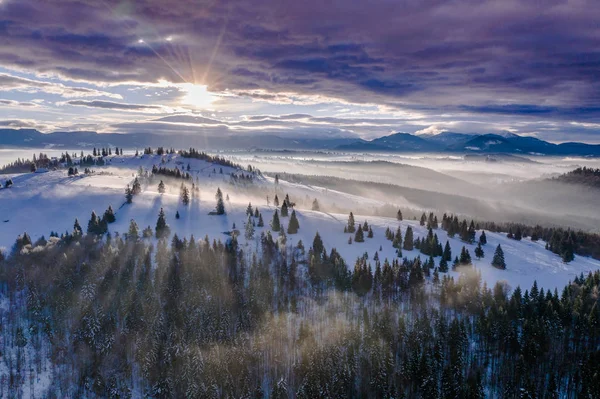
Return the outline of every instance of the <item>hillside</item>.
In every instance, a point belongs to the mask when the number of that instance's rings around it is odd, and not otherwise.
[[[557,177],[554,177],[548,180],[564,183],[576,185],[593,188],[600,189],[600,169],[589,168],[585,167],[581,167],[574,170],[561,175]]]
[[[160,156],[144,155],[139,157],[125,156],[110,156],[106,166],[94,168],[95,174],[67,177],[65,169],[43,173],[29,173],[12,176],[13,186],[9,189],[0,190],[2,228],[0,232],[0,245],[10,249],[17,235],[27,231],[33,241],[49,234],[51,230],[59,233],[72,230],[75,217],[85,229],[92,210],[101,215],[110,204],[116,212],[117,221],[109,226],[109,231],[114,234],[127,232],[131,219],[135,220],[141,229],[155,226],[159,210],[163,208],[172,232],[181,237],[204,237],[226,239],[234,224],[243,234],[238,238],[242,245],[256,246],[259,234],[267,231],[268,227],[256,229],[256,238],[247,242],[243,236],[248,201],[259,209],[267,226],[275,209],[271,203],[276,194],[282,199],[288,192],[293,202],[299,195],[325,200],[324,192],[334,193],[317,186],[307,187],[281,180],[275,185],[272,179],[256,176],[251,188],[232,184],[230,174],[245,172],[227,167],[223,167],[223,174],[217,173],[222,166],[175,155]],[[506,254],[508,270],[497,270],[490,265],[491,255],[473,263],[489,286],[505,279],[513,289],[516,285],[530,286],[535,279],[540,286],[551,288],[558,287],[582,273],[600,269],[600,262],[578,256],[572,263],[564,264],[558,256],[544,249],[544,242],[508,240],[504,234],[487,232],[488,242],[486,253],[492,252],[496,245],[501,244]],[[347,221],[347,214],[326,213],[296,208],[301,229],[297,235],[288,235],[289,244],[294,245],[300,241],[309,244],[318,230],[326,248],[336,248],[349,265],[366,252],[371,256],[378,252],[381,259],[395,259],[395,251],[390,242],[385,240],[384,233],[388,227],[394,231],[401,225],[403,236],[408,226],[412,227],[416,237],[424,237],[428,231],[416,221],[398,221],[393,218],[355,215],[356,221],[361,224],[366,220],[373,229],[374,238],[361,243],[348,244],[348,235],[341,232]],[[155,164],[165,167],[186,167],[189,162],[193,182],[198,182],[200,194],[192,198],[190,205],[184,206],[180,200],[178,183],[172,184],[165,194],[159,194],[155,185],[144,187],[142,193],[135,196],[132,204],[125,204],[124,190],[141,168],[148,170]],[[464,245],[472,254],[476,245],[463,243],[457,237],[449,238],[446,232],[440,229],[435,231],[442,243],[449,241],[453,254],[458,254]],[[369,204],[369,199],[338,192],[338,204],[351,208]],[[214,194],[218,186],[229,199],[225,202],[226,216],[208,215],[215,207]],[[410,258],[419,257],[419,251],[403,251],[403,256]],[[288,224],[288,218],[281,218],[284,226]],[[266,204],[266,195],[270,196],[270,205]],[[181,217],[175,218],[177,210]]]

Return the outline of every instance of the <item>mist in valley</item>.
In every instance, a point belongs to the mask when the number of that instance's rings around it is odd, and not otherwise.
[[[450,212],[485,220],[547,225],[559,225],[591,231],[599,231],[598,189],[549,180],[579,167],[600,168],[600,159],[589,158],[496,155],[492,156],[475,155],[366,153],[362,154],[327,152],[250,152],[226,154],[234,161],[243,165],[250,164],[270,176],[277,175],[296,184],[292,189],[301,197],[313,195],[336,212],[351,210],[361,206],[361,202],[347,204],[348,197],[340,198],[339,192],[372,200],[367,209],[359,209],[366,214],[381,214],[392,216],[394,207],[431,210],[439,213]]]

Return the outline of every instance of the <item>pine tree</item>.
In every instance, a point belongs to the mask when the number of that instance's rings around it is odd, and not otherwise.
[[[442,257],[439,264],[439,271],[444,273],[448,272],[448,263],[445,257]]]
[[[259,227],[264,227],[264,223],[261,212],[259,215],[259,219],[257,225]]]
[[[470,254],[468,250],[465,246],[463,246],[461,252],[460,257],[460,261],[459,259],[460,264],[466,265],[471,263],[471,258]]]
[[[167,237],[170,233],[170,230],[166,222],[165,215],[163,208],[161,208],[159,214],[157,221],[155,230],[155,234],[158,239]]]
[[[74,224],[73,234],[76,235],[81,236],[82,234],[82,229],[77,218],[76,217]]]
[[[294,209],[292,211],[289,222],[287,232],[289,234],[296,234],[298,231],[299,227],[299,223]]]
[[[255,231],[251,215],[248,215],[248,216],[245,227],[245,238],[248,242],[254,238]]]
[[[271,230],[275,232],[279,232],[281,228],[279,216],[278,211],[279,210],[275,209],[271,223]]]
[[[447,261],[451,261],[452,259],[452,254],[450,245],[448,240],[447,240],[445,245],[442,257]]]
[[[354,242],[364,242],[364,236],[362,226],[359,224],[355,234]]]
[[[487,243],[487,238],[484,230],[482,230],[479,240],[479,243],[482,245],[486,245]]]
[[[427,217],[425,213],[423,213],[420,219],[420,225],[423,226],[424,226],[427,220]]]
[[[403,248],[405,250],[413,250],[414,246],[414,243],[413,230],[411,226],[408,226],[405,234]]]
[[[481,243],[478,243],[478,245],[475,250],[474,252],[477,258],[479,259],[483,258],[485,254],[481,246]]]
[[[403,216],[401,211],[400,209],[397,211],[397,215],[396,216],[398,221],[402,221],[403,220]]]
[[[125,192],[126,199],[126,203],[131,205],[133,197],[133,193],[129,185],[127,185]]]
[[[132,192],[133,195],[137,195],[141,193],[141,186],[138,178],[136,177],[134,180],[131,192]]]
[[[253,215],[253,209],[251,203],[249,203],[247,208],[246,211],[246,215],[251,216]]]
[[[131,241],[135,241],[139,240],[139,230],[137,224],[134,219],[131,219],[128,232],[127,235],[127,239]]]
[[[160,194],[164,194],[166,190],[165,187],[164,182],[161,180],[159,183],[158,187],[158,191]]]
[[[116,221],[116,218],[113,211],[112,207],[109,205],[108,209],[105,212],[103,216],[103,219],[108,223],[112,223]]]
[[[87,228],[87,233],[90,234],[97,234],[95,235],[101,234],[100,231],[100,221],[95,212],[93,211],[92,211],[90,220],[89,220]]]
[[[367,237],[369,238],[373,238],[374,234],[371,226],[369,226],[368,234]]]
[[[287,201],[284,200],[282,205],[281,208],[281,217],[287,217],[288,215],[288,208]]]
[[[217,202],[216,207],[216,213],[217,215],[221,215],[225,214],[225,208],[223,199],[223,195],[220,189],[221,188],[218,188],[215,197]]]
[[[347,232],[350,233],[354,233],[356,230],[355,224],[355,220],[352,212],[350,212],[347,225]]]
[[[178,211],[176,211],[175,219],[176,217],[176,219],[180,219],[180,215]]]
[[[188,205],[190,200],[189,191],[187,187],[184,187],[181,197],[182,203],[187,206]]]
[[[276,194],[274,198],[274,206],[278,208],[279,206],[279,200],[277,194]]]
[[[315,211],[320,211],[320,206],[318,200],[315,198],[312,203],[312,210]]]
[[[499,243],[494,254],[493,259],[491,264],[495,267],[501,269],[506,269],[506,265],[503,251]]]

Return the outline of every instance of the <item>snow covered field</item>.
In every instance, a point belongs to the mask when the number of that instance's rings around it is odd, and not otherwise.
[[[0,190],[0,246],[9,251],[18,235],[26,231],[34,241],[43,235],[47,238],[51,231],[63,232],[72,230],[76,217],[85,231],[92,210],[101,215],[110,204],[115,209],[117,221],[108,226],[112,234],[127,232],[131,218],[136,221],[141,230],[147,226],[154,228],[160,208],[164,209],[173,234],[188,238],[193,234],[196,239],[205,237],[226,239],[224,232],[230,231],[234,223],[242,233],[238,240],[244,245],[257,246],[261,231],[267,230],[274,210],[272,200],[277,192],[281,201],[287,192],[293,202],[297,197],[317,198],[325,192],[324,188],[294,184],[282,181],[276,186],[272,178],[256,176],[253,193],[230,183],[231,168],[223,168],[223,174],[218,173],[220,167],[199,160],[182,158],[176,155],[165,156],[165,167],[190,167],[193,179],[199,181],[200,197],[195,196],[187,207],[181,203],[178,188],[173,187],[164,194],[159,194],[155,186],[144,187],[143,192],[134,198],[133,204],[125,204],[124,189],[133,179],[140,167],[147,169],[161,162],[161,157],[145,155],[137,158],[127,155],[123,157],[113,156],[107,166],[94,167],[95,174],[68,177],[65,169],[44,173],[13,175],[13,188]],[[474,256],[475,245],[466,244],[457,237],[449,239],[453,257],[459,254],[463,245],[469,249],[475,266],[489,286],[503,280],[513,288],[519,285],[528,289],[535,280],[544,288],[560,288],[579,274],[600,269],[600,262],[590,258],[576,256],[574,261],[566,264],[555,254],[544,249],[544,241],[533,242],[528,239],[517,241],[506,238],[505,234],[486,232],[488,243],[484,248],[485,257],[478,261]],[[347,214],[333,214],[296,208],[301,229],[297,235],[288,235],[288,244],[295,245],[301,239],[306,248],[310,247],[315,233],[319,232],[328,250],[335,247],[343,256],[351,269],[356,258],[367,252],[371,260],[377,250],[381,259],[395,258],[395,250],[384,234],[387,227],[395,231],[400,224],[404,237],[407,226],[412,226],[415,238],[425,236],[428,231],[416,221],[398,221],[391,218],[355,215],[356,222],[361,224],[366,220],[373,229],[374,238],[365,238],[365,242],[348,244],[349,234],[344,234],[343,229],[347,222]],[[255,238],[246,244],[243,233],[248,202],[258,207],[264,218],[265,227],[256,229]],[[328,195],[336,196],[336,201],[351,209],[353,205],[378,206],[384,203],[343,193],[327,191]],[[218,186],[230,200],[225,202],[227,214],[223,216],[209,215],[215,205],[214,195]],[[507,270],[496,269],[490,265],[495,247],[499,244],[504,248]],[[435,231],[442,245],[448,239],[446,231],[439,229]],[[420,255],[418,250],[403,251],[403,256],[413,258]],[[289,218],[281,218],[283,226],[287,226]],[[270,196],[270,206],[266,202],[266,196]],[[178,210],[181,218],[174,218]]]

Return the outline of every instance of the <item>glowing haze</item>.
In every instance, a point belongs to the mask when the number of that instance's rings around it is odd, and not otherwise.
[[[57,130],[95,130],[101,132],[187,132],[247,134],[261,132],[322,137],[356,136],[371,138],[397,132],[436,133],[442,131],[482,133],[508,131],[556,142],[573,141],[600,143],[600,9],[596,0],[492,1],[457,0],[291,1],[138,0],[134,1],[92,0],[1,0],[0,13],[0,127],[33,127],[45,132]]]

